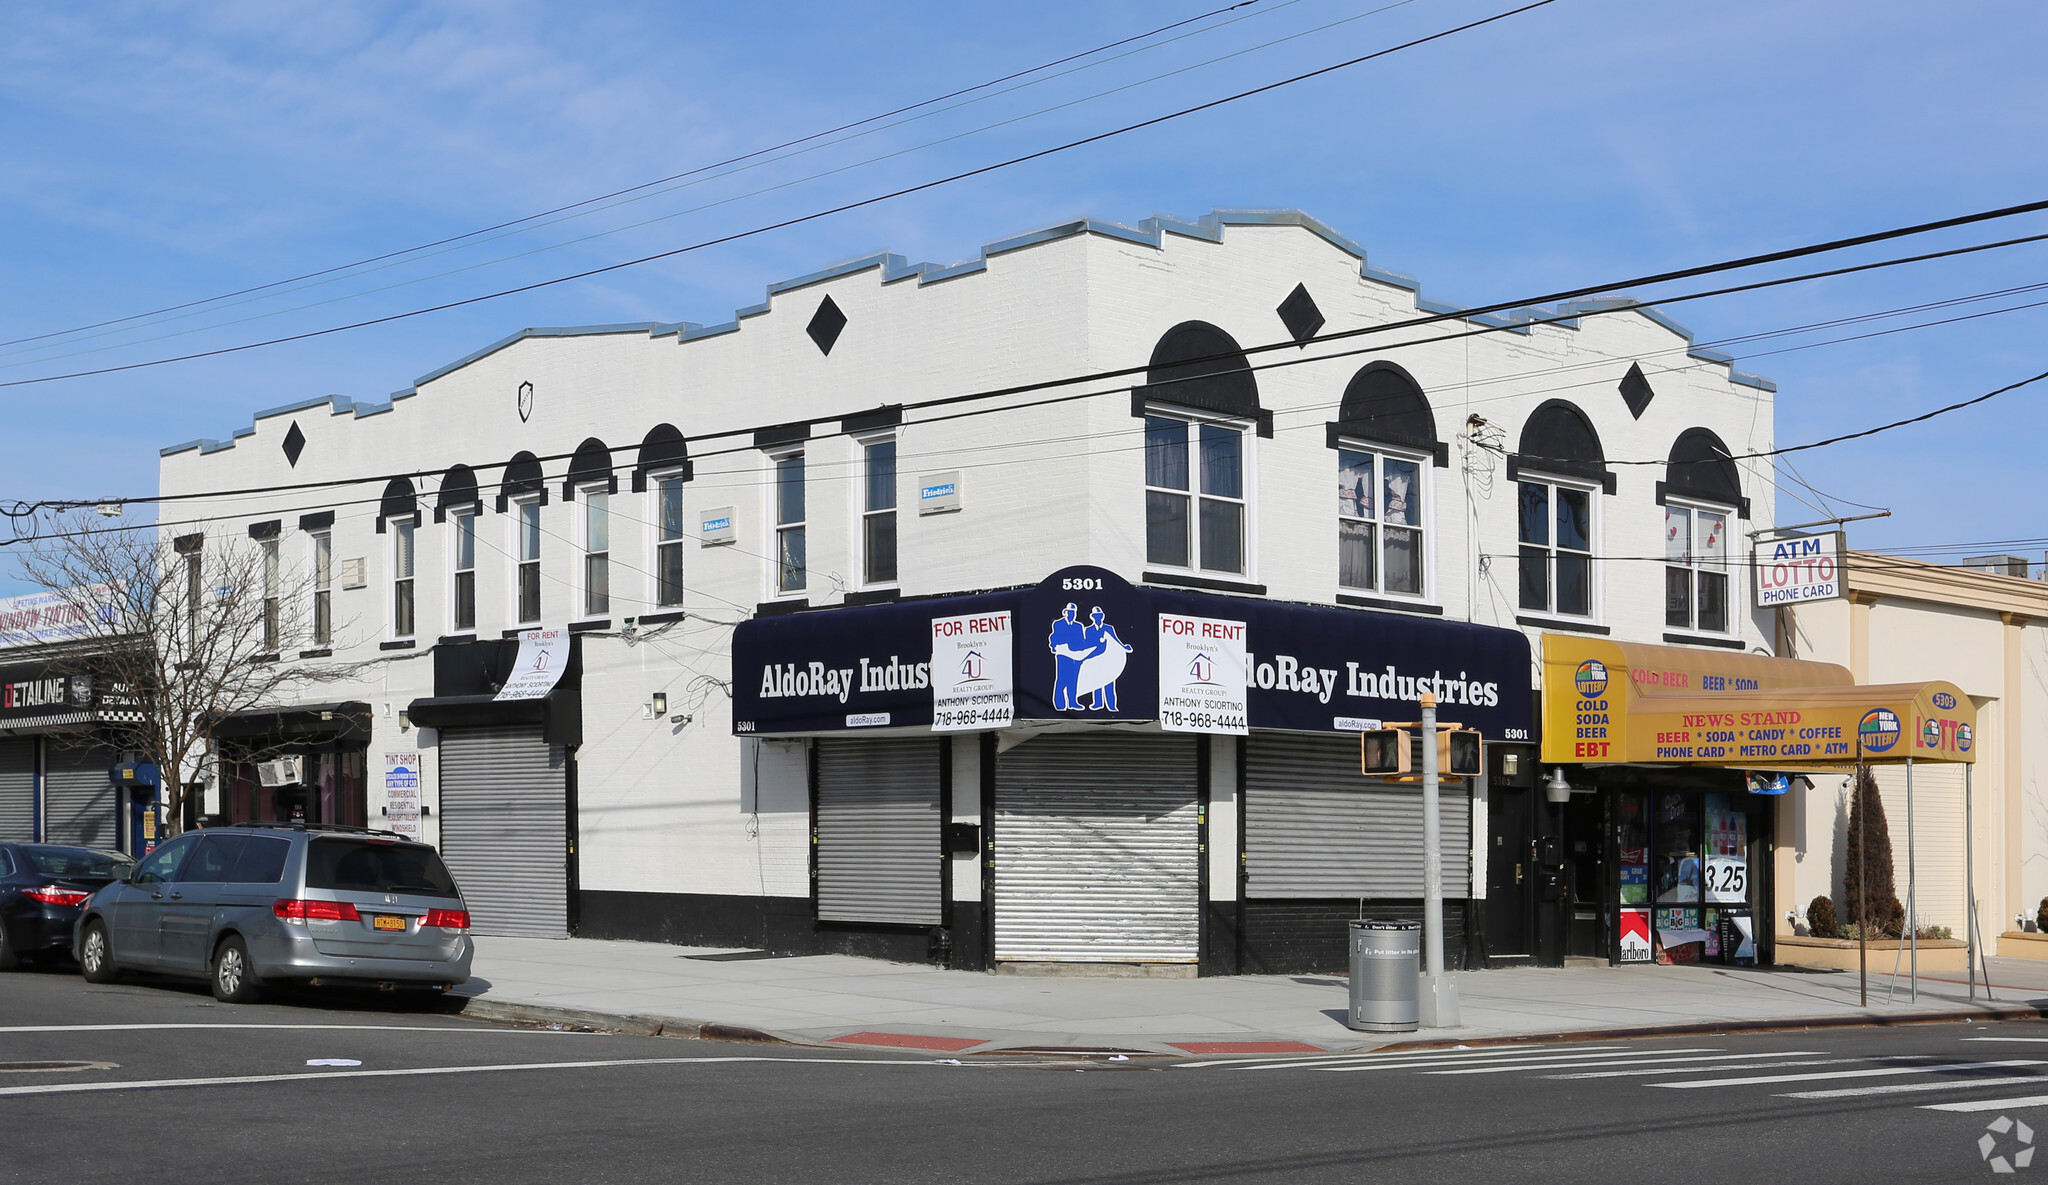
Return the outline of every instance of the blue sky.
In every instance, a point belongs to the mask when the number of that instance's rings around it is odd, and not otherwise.
[[[2048,74],[2038,67],[2048,7],[2029,3],[1655,4],[1562,0],[1509,21],[1120,139],[955,185],[632,270],[382,327],[199,362],[2,390],[11,429],[0,499],[150,493],[160,446],[245,425],[254,409],[329,392],[374,399],[520,326],[724,319],[773,281],[880,248],[941,262],[973,256],[985,241],[1084,214],[1122,222],[1229,207],[1300,207],[1364,244],[1374,264],[1418,276],[1432,297],[1475,305],[2048,196]],[[1206,12],[1224,3],[1047,3],[1029,5],[104,4],[90,7],[11,5],[0,51],[0,340],[11,341],[195,300],[442,238],[759,149]],[[1456,0],[1262,0],[1049,80],[607,210],[317,286],[100,333],[0,346],[0,381],[205,349],[372,317],[659,251],[948,174],[1328,64],[1513,6]],[[1840,336],[2048,300],[2046,290],[1730,348],[1780,385],[1778,438],[1792,444],[1915,413],[2048,369],[2048,305],[1853,342],[1763,354]],[[2025,492],[2047,416],[2048,384],[1926,425],[1801,456],[1798,474],[1833,497],[1892,508],[1894,518],[1853,528],[1855,546],[1894,548],[2048,535]],[[1672,308],[1705,342],[2044,282],[2046,244]],[[1928,247],[2048,231],[2048,216],[1923,239]],[[1780,519],[1822,517],[1787,498]]]

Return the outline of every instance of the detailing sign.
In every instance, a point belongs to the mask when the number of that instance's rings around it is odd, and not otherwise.
[[[1840,531],[1806,536],[1783,537],[1754,544],[1752,565],[1755,576],[1755,603],[1761,608],[1840,598],[1846,595],[1844,534]]]
[[[565,629],[527,629],[520,633],[520,644],[513,671],[494,698],[498,701],[542,699],[547,697],[558,681],[569,658],[569,639]]]
[[[1012,664],[1013,616],[1009,609],[932,619],[931,673],[932,697],[932,731],[956,731],[998,729],[1012,725],[1015,712]]]
[[[1246,735],[1248,731],[1246,623],[1164,613],[1158,615],[1159,721],[1163,731]]]

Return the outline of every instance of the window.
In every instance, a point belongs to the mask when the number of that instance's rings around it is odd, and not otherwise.
[[[477,511],[469,510],[454,514],[454,550],[453,557],[454,579],[452,603],[454,631],[474,631],[476,624],[476,532]]]
[[[804,456],[800,453],[775,460],[776,546],[777,568],[776,589],[778,593],[800,592],[806,588]]]
[[[197,654],[200,644],[200,619],[204,588],[201,553],[195,544],[184,556],[186,583],[188,639],[188,656]]]
[[[1425,462],[1361,448],[1338,449],[1339,583],[1345,588],[1412,596],[1425,594],[1425,537],[1423,505]]]
[[[393,637],[408,638],[415,634],[416,616],[415,578],[416,574],[416,519],[393,522],[393,594],[392,617]]]
[[[516,503],[515,531],[517,564],[516,619],[521,624],[537,623],[541,617],[540,590],[541,507],[537,498]]]
[[[274,538],[260,541],[263,589],[263,650],[273,654],[280,649],[280,590],[281,578],[279,541]]]
[[[323,532],[312,535],[313,603],[313,640],[317,646],[329,646],[333,639],[332,597],[333,593],[333,563],[331,534]]]
[[[1592,493],[1588,490],[1549,482],[1523,480],[1519,484],[1520,608],[1576,616],[1592,615],[1591,522]]]
[[[1234,574],[1245,572],[1244,433],[1235,426],[1148,414],[1145,421],[1146,532],[1148,563]]]
[[[1667,504],[1665,511],[1666,560],[1666,626],[1725,634],[1729,629],[1727,557],[1727,528],[1731,511],[1721,508]]]
[[[892,439],[864,444],[865,485],[862,524],[863,581],[870,585],[895,583],[898,575],[896,506],[897,498],[896,444]]]
[[[582,499],[584,524],[583,613],[590,617],[602,616],[610,612],[609,580],[609,495],[602,486],[584,490]]]
[[[683,602],[684,519],[683,508],[683,479],[679,476],[657,480],[656,603],[663,607],[679,607]]]

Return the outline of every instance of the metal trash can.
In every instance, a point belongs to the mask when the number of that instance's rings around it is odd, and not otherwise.
[[[1349,969],[1350,974],[1348,1026],[1355,1030],[1379,1032],[1411,1032],[1419,1028],[1418,998],[1422,931],[1421,923],[1404,921],[1357,920],[1350,922]]]

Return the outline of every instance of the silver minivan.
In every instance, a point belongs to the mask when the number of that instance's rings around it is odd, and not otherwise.
[[[271,985],[414,987],[443,990],[468,980],[473,953],[467,906],[435,849],[393,833],[329,825],[247,823],[179,835],[133,865],[125,879],[108,884],[85,903],[72,950],[87,982],[110,983],[129,970],[208,979],[217,1000],[251,1003]]]

